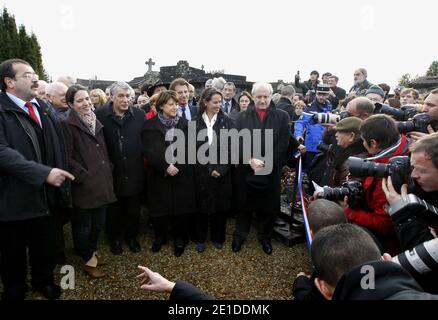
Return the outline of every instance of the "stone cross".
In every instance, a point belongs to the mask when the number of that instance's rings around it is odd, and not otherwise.
[[[152,66],[155,65],[155,61],[154,63],[150,57],[149,60],[144,63],[147,65],[148,65],[148,72],[151,72],[152,70]]]

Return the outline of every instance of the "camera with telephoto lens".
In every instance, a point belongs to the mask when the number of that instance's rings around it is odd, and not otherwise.
[[[339,122],[341,120],[349,116],[349,114],[345,112],[340,113],[342,114],[324,113],[314,113],[314,118],[318,123],[323,124],[335,124]]]
[[[410,165],[410,158],[406,156],[397,156],[390,159],[388,164],[378,163],[364,159],[353,157],[348,157],[348,163],[350,175],[354,177],[363,177],[374,176],[380,178],[382,178],[390,176],[395,190],[399,193],[401,193],[401,186],[409,181],[410,173],[411,170]]]
[[[384,114],[392,116],[398,121],[406,121],[413,117],[417,112],[415,106],[411,105],[406,105],[401,107],[400,109],[391,107],[391,106],[377,102],[373,105],[375,105],[374,114]]]
[[[416,131],[424,133],[428,133],[427,127],[431,122],[431,118],[428,114],[424,113],[419,113],[421,114],[417,114],[407,121],[402,121],[396,122],[396,124],[397,128],[400,133],[406,133],[414,131]]]
[[[414,277],[426,274],[430,272],[436,272],[438,269],[438,238],[436,238],[425,242],[418,245],[412,249],[405,251],[392,258],[392,261],[400,265]]]
[[[336,201],[343,200],[347,195],[349,207],[353,209],[358,209],[366,207],[365,202],[363,198],[363,188],[361,182],[353,180],[352,181],[348,181],[344,183],[339,187],[332,188],[327,186],[323,187],[323,191],[317,194],[317,198],[321,198],[332,201]]]

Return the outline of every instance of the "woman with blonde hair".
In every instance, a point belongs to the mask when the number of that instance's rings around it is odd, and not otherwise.
[[[94,108],[96,108],[95,109],[104,105],[107,103],[107,98],[105,92],[102,90],[97,88],[90,91],[90,98]]]

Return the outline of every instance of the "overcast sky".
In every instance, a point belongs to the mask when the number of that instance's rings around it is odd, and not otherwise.
[[[14,14],[18,24],[24,23],[27,29],[35,32],[41,45],[45,68],[53,78],[66,74],[87,79],[96,76],[100,79],[129,81],[147,72],[146,59],[151,58],[157,63],[152,70],[159,71],[160,66],[174,65],[180,60],[187,60],[191,66],[199,68],[204,65],[206,71],[224,69],[226,73],[245,75],[249,81],[293,81],[293,76],[298,69],[305,81],[311,71],[315,69],[321,73],[329,71],[340,77],[340,85],[348,89],[352,85],[354,68],[365,67],[368,71],[368,79],[374,83],[386,82],[393,87],[403,73],[424,74],[432,61],[438,59],[438,8],[437,1],[424,0],[406,1],[361,0],[357,1],[323,0],[302,1],[282,0],[220,0],[212,1],[190,0],[163,0],[159,1],[117,0],[98,1],[94,0],[42,0],[38,1],[18,0],[0,0],[0,4]]]

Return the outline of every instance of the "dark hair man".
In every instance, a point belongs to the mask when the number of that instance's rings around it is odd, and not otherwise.
[[[337,86],[339,79],[336,75],[332,75],[328,77],[328,86],[329,84],[331,90],[329,98],[329,100],[334,108],[337,108],[339,104],[339,101],[344,100],[346,96],[346,90],[342,88]]]
[[[354,209],[347,207],[345,209],[346,217],[351,221],[370,230],[378,239],[386,251],[392,254],[399,252],[398,245],[391,219],[389,215],[385,209],[387,205],[387,201],[381,185],[383,179],[372,176],[366,177],[363,181],[363,191],[366,208]],[[380,115],[374,115],[363,121],[360,127],[360,131],[364,146],[367,150],[371,157],[367,159],[377,163],[388,163],[392,157],[404,155],[408,153],[408,144],[407,139],[404,135],[400,135],[396,127],[393,119],[386,115],[378,114]]]
[[[198,114],[196,106],[189,107],[189,83],[185,79],[181,78],[176,78],[178,79],[173,80],[168,89],[177,92],[179,101],[178,102],[178,116],[185,119],[189,121],[196,120]]]
[[[53,114],[42,100],[37,99],[38,76],[28,62],[18,59],[10,59],[0,64],[0,84],[2,92],[0,96],[0,169],[1,175],[0,218],[0,247],[1,265],[0,272],[4,289],[2,300],[23,300],[26,294],[27,264],[27,248],[30,256],[32,287],[49,299],[58,299],[61,293],[60,287],[55,285],[53,273],[55,265],[55,234],[54,219],[51,207],[71,204],[70,185],[65,180],[75,178],[63,169],[67,168],[66,151],[61,127]]]
[[[317,275],[315,280],[315,284],[323,296],[329,300],[424,300],[429,299],[437,301],[438,297],[424,292],[414,279],[401,266],[389,261],[391,257],[387,254],[381,255],[378,247],[371,236],[366,231],[359,227],[351,224],[340,224],[327,227],[317,233],[311,247],[311,255]]]

